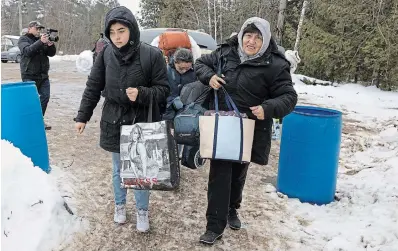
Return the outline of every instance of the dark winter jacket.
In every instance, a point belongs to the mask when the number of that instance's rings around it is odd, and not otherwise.
[[[98,102],[102,91],[102,96],[105,97],[100,125],[101,130],[100,141],[100,146],[104,149],[111,152],[120,152],[120,133],[121,125],[130,125],[139,122],[147,122],[148,107],[152,96],[154,101],[154,117],[153,121],[160,121],[159,105],[165,105],[169,90],[167,79],[166,65],[161,52],[158,48],[140,42],[140,36],[138,25],[131,11],[124,7],[116,7],[109,12],[106,17],[106,25],[105,34],[110,40],[109,33],[110,26],[116,21],[123,23],[129,27],[130,31],[130,39],[127,50],[123,52],[112,44],[108,45],[99,53],[91,71],[82,99],[78,114],[74,121],[81,122],[85,122],[89,121]],[[135,102],[130,101],[126,93],[128,87],[138,88],[139,92]],[[144,71],[141,62],[144,60],[148,62]],[[146,72],[150,73],[149,77]]]
[[[280,118],[285,116],[293,110],[297,102],[297,95],[292,85],[289,63],[279,51],[277,46],[272,38],[270,44],[265,53],[260,57],[246,61],[241,63],[238,51],[238,37],[234,36],[216,50],[210,54],[204,55],[195,62],[195,71],[200,81],[204,84],[208,85],[211,77],[216,74],[219,63],[221,61],[222,72],[225,76],[226,83],[225,88],[231,96],[240,111],[245,113],[251,118],[256,120],[255,130],[252,154],[252,162],[264,165],[268,163],[268,159],[271,143],[272,118]],[[259,105],[263,106],[265,116],[265,120],[258,120],[251,112],[250,107]],[[225,110],[229,110],[224,101],[220,103],[220,109]],[[211,103],[211,109],[215,106]],[[225,100],[222,96],[220,100]]]
[[[23,79],[38,80],[47,79],[50,66],[48,57],[53,57],[56,53],[56,49],[55,44],[51,46],[46,46],[48,45],[42,43],[40,39],[29,33],[27,33],[19,38],[18,44],[21,54],[21,60],[20,64],[21,78]]]

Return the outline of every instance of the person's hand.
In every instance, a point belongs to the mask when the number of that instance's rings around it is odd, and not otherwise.
[[[49,42],[48,40],[47,45],[50,46],[54,45],[54,43],[50,41]]]
[[[221,84],[226,84],[225,80],[220,77],[219,78],[216,74],[212,76],[209,83],[209,86],[216,90],[220,88],[221,86]],[[222,76],[224,76],[223,74]]]
[[[40,39],[42,43],[47,44],[49,42],[48,37],[48,35],[47,34],[43,34],[43,36],[42,34]]]
[[[139,92],[137,88],[132,88],[130,87],[126,89],[126,93],[128,97],[131,101],[135,102],[137,98]]]
[[[257,119],[262,120],[264,120],[264,110],[262,106],[260,105],[258,106],[250,107],[250,108],[252,112],[257,118]]]
[[[81,134],[82,134],[85,128],[86,124],[87,123],[77,122],[75,123],[75,127],[78,133]]]

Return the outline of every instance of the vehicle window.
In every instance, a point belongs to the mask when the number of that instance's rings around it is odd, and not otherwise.
[[[1,51],[6,51],[14,46],[12,40],[7,38],[2,38],[1,41]]]

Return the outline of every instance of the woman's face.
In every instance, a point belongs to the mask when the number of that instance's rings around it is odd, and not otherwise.
[[[137,141],[139,138],[139,134],[138,129],[134,129],[132,132],[132,139],[133,141]]]
[[[192,63],[190,62],[186,62],[180,61],[182,62],[175,63],[175,68],[180,74],[184,74],[185,73],[192,68]]]
[[[116,22],[117,23],[112,24],[110,28],[110,38],[113,44],[118,48],[120,48],[127,44],[129,42],[130,34],[128,27],[120,23]]]
[[[260,34],[256,33],[252,33],[246,32],[248,33],[245,33],[242,39],[243,43],[243,50],[247,56],[252,56],[258,53],[260,50],[262,46],[263,42],[262,37]]]

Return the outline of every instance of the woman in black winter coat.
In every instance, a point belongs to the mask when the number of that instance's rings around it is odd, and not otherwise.
[[[129,125],[139,122],[147,122],[147,117],[150,100],[154,99],[154,112],[153,123],[160,120],[160,106],[165,105],[169,90],[167,79],[166,65],[160,50],[149,45],[140,42],[140,34],[137,22],[131,11],[124,7],[116,7],[108,12],[105,18],[105,35],[111,42],[98,54],[85,87],[78,113],[75,126],[79,134],[83,132],[86,124],[90,119],[101,95],[105,97],[100,125],[101,130],[100,139],[100,147],[112,153],[113,171],[113,182],[115,201],[114,222],[122,224],[126,222],[126,196],[127,190],[121,188],[120,167],[120,131],[122,125]],[[149,190],[134,190],[137,210],[137,230],[144,232],[149,229],[148,209],[149,197]]]
[[[297,102],[297,95],[292,85],[289,63],[279,51],[275,41],[271,38],[270,25],[266,20],[256,17],[247,20],[243,25],[239,33],[228,40],[215,51],[198,59],[195,64],[195,71],[200,81],[214,89],[218,89],[223,85],[232,98],[241,113],[246,113],[248,117],[255,120],[255,128],[251,162],[263,165],[267,165],[271,142],[272,118],[280,118],[285,116],[293,110]],[[249,163],[241,163],[219,160],[211,160],[208,187],[208,206],[206,214],[207,221],[206,232],[200,238],[200,243],[213,244],[216,240],[221,238],[227,222],[232,229],[237,230],[242,227],[236,211],[240,206],[242,199],[242,193],[246,178]],[[220,102],[220,110],[228,110],[226,104]],[[221,69],[222,76],[217,76],[218,69]],[[220,101],[225,98],[221,96]],[[211,109],[214,104],[210,104]]]

